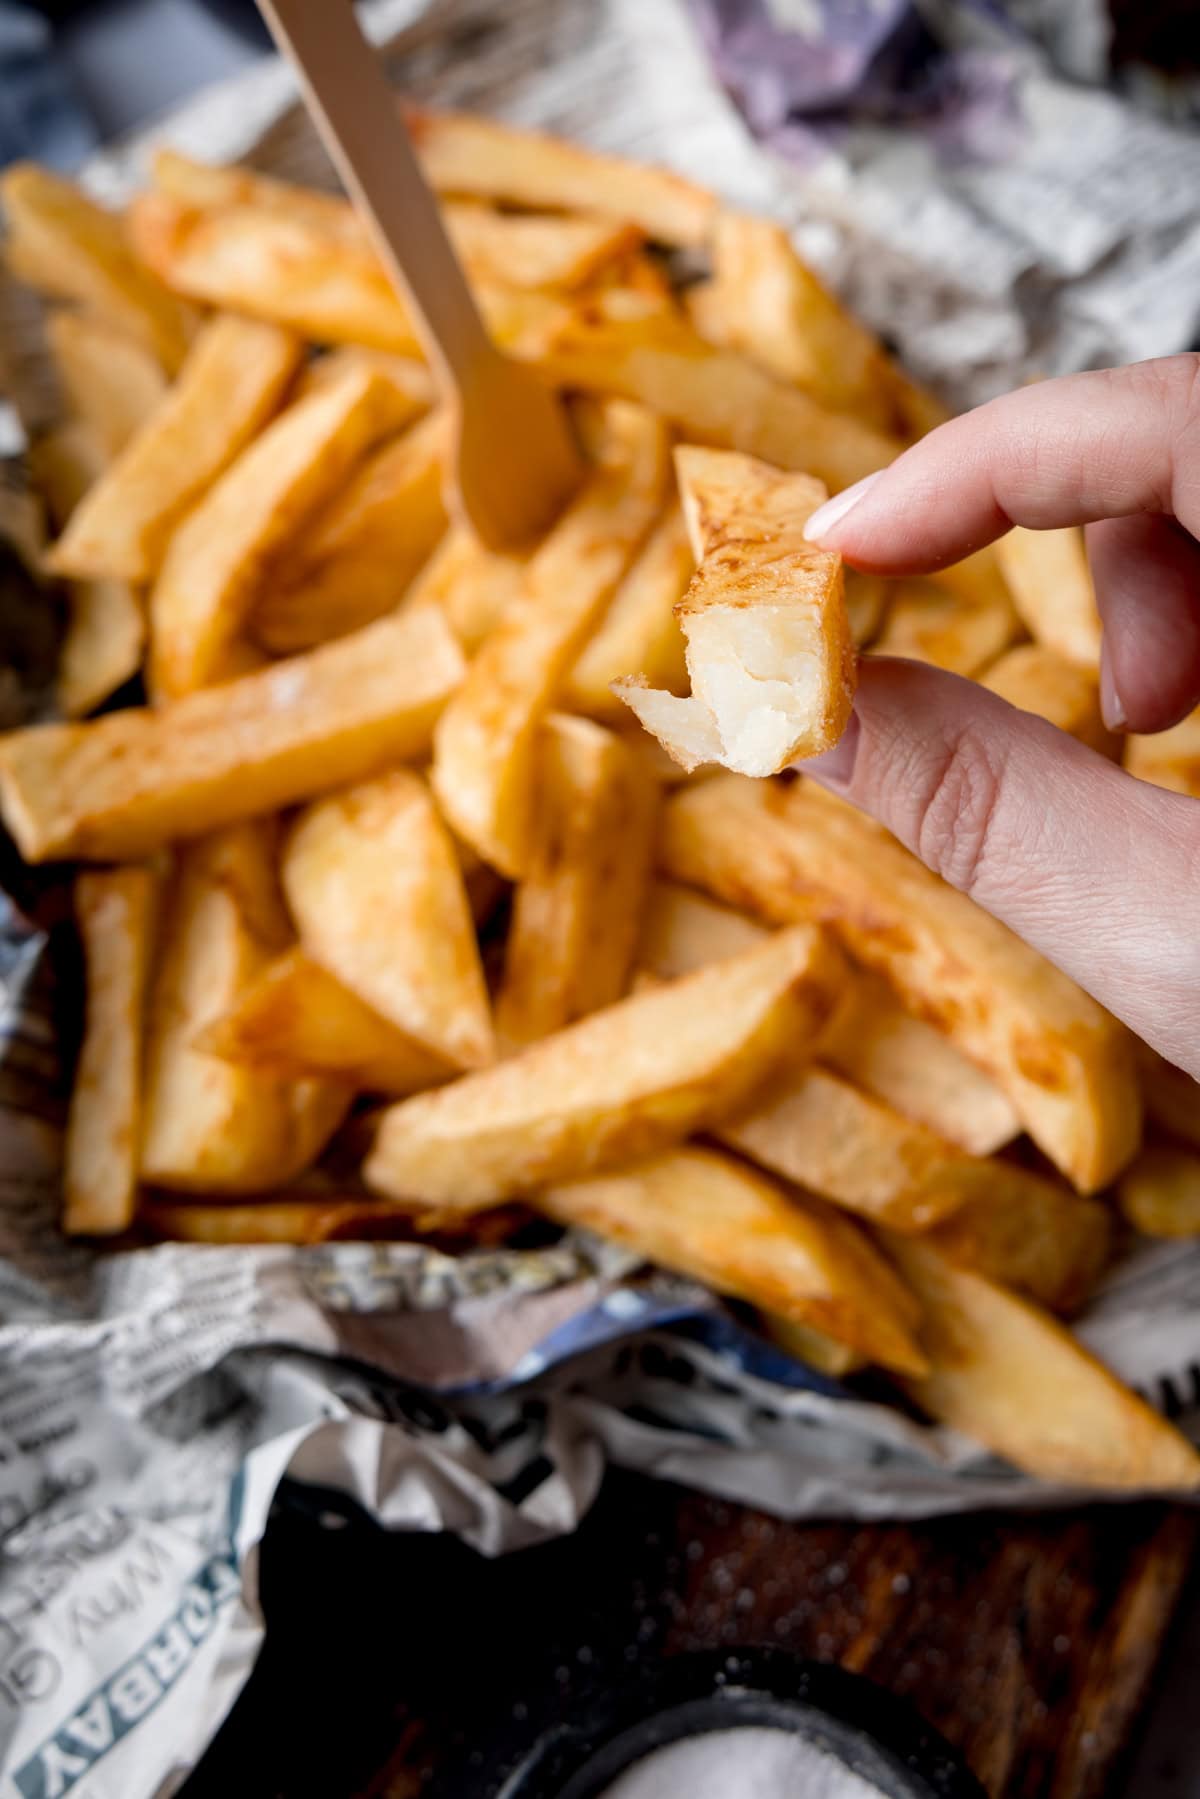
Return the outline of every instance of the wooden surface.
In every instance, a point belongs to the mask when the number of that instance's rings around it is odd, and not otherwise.
[[[549,1691],[565,1709],[614,1670],[684,1650],[766,1644],[842,1664],[907,1697],[961,1749],[994,1799],[1113,1799],[1196,1539],[1196,1516],[1159,1505],[1101,1508],[1067,1517],[947,1519],[916,1526],[793,1525],[638,1477],[612,1473],[595,1508],[572,1538],[490,1563],[444,1538],[383,1537],[361,1529],[322,1530],[286,1507],[274,1521],[263,1556],[268,1645],[243,1697],[185,1792],[185,1799],[413,1799],[431,1771],[458,1762],[494,1725]]]

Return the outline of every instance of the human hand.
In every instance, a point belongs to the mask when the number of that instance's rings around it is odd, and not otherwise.
[[[836,750],[802,765],[803,771],[875,816],[933,869],[1009,925],[1173,1062],[1200,1078],[1200,802],[1138,782],[1105,759],[974,683],[915,662],[867,657],[861,665],[854,719]],[[811,517],[806,534],[862,569],[895,576],[944,568],[1019,524],[1040,529],[1083,523],[1103,627],[1101,698],[1109,729],[1162,731],[1200,703],[1200,356],[1185,355],[1054,380],[1007,395],[938,428],[881,472],[838,495]]]

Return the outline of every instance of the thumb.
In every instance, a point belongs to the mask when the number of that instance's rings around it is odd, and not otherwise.
[[[1172,1061],[1200,1079],[1200,935],[1193,924],[1200,879],[1200,803],[1135,780],[1044,721],[1025,714],[976,684],[916,662],[869,657],[862,662],[854,717],[838,747],[800,765],[803,772],[873,815],[931,868],[1012,928]]]

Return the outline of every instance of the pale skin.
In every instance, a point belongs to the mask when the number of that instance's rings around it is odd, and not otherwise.
[[[927,863],[1055,962],[1166,1057],[1200,1080],[1200,802],[1136,781],[1109,761],[973,683],[916,662],[866,658],[861,665],[854,719],[838,748],[802,768],[882,822]],[[1168,728],[1200,702],[1200,355],[1189,354],[1045,382],[1003,397],[940,427],[877,475],[835,497],[812,517],[806,534],[862,569],[895,576],[948,566],[1018,524],[1034,528],[1084,524],[1103,627],[1101,694],[1108,727],[1147,734]]]

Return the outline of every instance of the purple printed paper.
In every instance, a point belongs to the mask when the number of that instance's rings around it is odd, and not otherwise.
[[[910,0],[819,0],[772,6],[768,0],[692,0],[693,12],[722,81],[756,135],[799,162],[811,157],[837,136],[848,121],[906,126],[929,136],[944,151],[986,159],[1004,154],[1020,127],[1013,58],[1003,52],[956,47],[941,39]],[[995,21],[999,16],[987,0],[966,0],[965,8]]]

